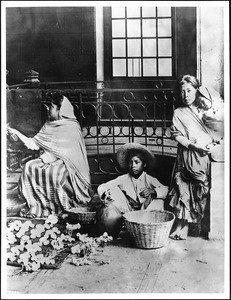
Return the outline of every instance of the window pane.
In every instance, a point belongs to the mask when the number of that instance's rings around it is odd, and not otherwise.
[[[127,23],[127,36],[130,37],[139,37],[141,36],[140,27],[140,20],[128,20]]]
[[[125,16],[125,7],[112,7],[112,18],[124,18]]]
[[[171,36],[171,19],[158,19],[158,36]]]
[[[141,59],[128,59],[128,76],[141,76]]]
[[[144,58],[146,56],[156,56],[156,40],[154,39],[144,39],[143,42],[143,54]]]
[[[155,76],[157,75],[156,68],[156,59],[143,59],[143,76]]]
[[[125,21],[123,20],[112,20],[112,37],[125,37]]]
[[[171,7],[158,7],[158,17],[170,17],[171,15]]]
[[[156,20],[145,20],[141,21],[143,22],[143,37],[155,37],[156,35]]]
[[[133,39],[131,40],[132,39],[128,40],[128,57],[141,56],[141,40],[139,39]]]
[[[172,59],[159,59],[159,76],[172,76]]]
[[[112,45],[112,49],[113,57],[124,57],[126,56],[125,45],[125,40],[113,40],[112,43],[113,43]]]
[[[127,7],[127,17],[140,17],[140,7]]]
[[[126,76],[126,60],[124,59],[113,59],[113,76]]]
[[[155,17],[156,13],[154,12],[156,12],[155,7],[142,7],[142,17]]]
[[[171,39],[159,39],[158,42],[158,56],[172,56],[172,46]]]

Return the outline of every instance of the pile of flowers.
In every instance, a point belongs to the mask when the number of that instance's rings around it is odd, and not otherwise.
[[[106,233],[98,237],[89,237],[88,234],[82,234],[77,231],[81,228],[81,224],[71,224],[67,223],[60,229],[58,216],[50,215],[48,218],[37,224],[30,220],[14,220],[7,225],[7,260],[13,263],[17,263],[22,266],[22,271],[35,271],[42,267],[56,264],[56,259],[59,254],[66,252],[71,259],[71,263],[77,266],[88,264],[91,264],[91,255],[94,254],[98,247],[104,247],[107,243],[113,239],[113,238]]]

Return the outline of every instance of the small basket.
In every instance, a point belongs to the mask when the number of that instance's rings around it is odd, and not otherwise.
[[[143,210],[137,211],[131,211],[124,214],[123,217],[124,218],[126,227],[129,233],[134,239],[135,243],[138,248],[143,248],[147,249],[160,248],[166,245],[175,217],[173,213],[166,211],[159,211],[155,210],[151,211]]]
[[[72,220],[75,219],[76,223],[84,224],[88,224],[93,222],[95,221],[96,211],[91,211],[86,207],[80,207],[78,208],[73,208],[67,211],[68,215],[70,216]]]

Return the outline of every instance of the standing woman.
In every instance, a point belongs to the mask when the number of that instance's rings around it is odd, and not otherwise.
[[[52,213],[58,214],[65,210],[82,205],[86,205],[91,199],[91,195],[90,173],[85,145],[80,126],[75,116],[73,107],[69,100],[64,96],[58,93],[54,93],[51,100],[48,120],[37,134],[32,138],[28,138],[15,129],[8,129],[11,134],[16,134],[21,141],[30,149],[35,150],[43,150],[42,155],[38,158],[30,161],[25,164],[19,182],[18,189],[20,198],[27,202],[28,207],[27,211],[20,214],[25,217],[45,217]]]
[[[188,75],[184,75],[178,79],[176,87],[177,95],[181,101],[181,106],[174,111],[171,129],[172,138],[178,143],[178,147],[176,160],[173,172],[168,196],[169,200],[169,205],[172,207],[176,217],[170,236],[172,239],[186,239],[188,234],[188,223],[194,223],[198,229],[198,235],[209,229],[203,227],[203,219],[207,202],[208,202],[210,189],[210,146],[218,142],[216,134],[205,125],[202,118],[205,110],[209,109],[212,104],[212,99],[209,94],[205,95],[200,93],[200,86],[198,81],[195,77]]]

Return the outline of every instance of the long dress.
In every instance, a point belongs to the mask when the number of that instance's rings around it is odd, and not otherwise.
[[[51,121],[46,122],[41,129],[32,139],[41,149],[55,157],[55,160],[50,163],[44,163],[41,158],[29,161],[25,165],[19,180],[19,197],[27,202],[30,213],[38,217],[44,217],[48,215],[52,212],[58,214],[62,211],[81,205],[87,204],[91,199],[91,194],[90,173],[84,141],[78,121],[75,119],[64,118],[59,120]],[[71,189],[67,188],[68,185]]]
[[[204,156],[194,151],[189,150],[187,146],[187,140],[188,142],[196,143],[202,147],[203,147],[215,141],[216,137],[215,133],[206,127],[201,117],[197,114],[189,107],[180,107],[174,111],[173,122],[171,128],[172,139],[178,136],[184,137],[186,142],[184,146],[178,143],[177,155],[172,175],[168,197],[169,201],[169,204],[173,209],[177,218],[188,220],[188,222],[197,223],[198,233],[202,231],[209,231],[209,224],[202,224],[205,211],[208,206],[208,202],[210,194],[210,172],[211,160],[208,154]]]

